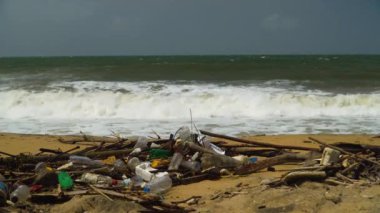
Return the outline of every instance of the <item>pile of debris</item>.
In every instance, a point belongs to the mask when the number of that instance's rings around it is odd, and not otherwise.
[[[278,145],[231,137],[203,131],[192,132],[188,127],[183,127],[166,139],[162,139],[159,135],[155,138],[140,137],[134,140],[120,137],[100,137],[83,135],[72,139],[59,139],[63,143],[87,145],[83,150],[78,146],[70,150],[65,151],[40,148],[40,153],[33,155],[20,154],[16,156],[1,152],[1,154],[10,156],[0,158],[0,206],[8,205],[22,209],[31,208],[32,204],[65,202],[76,195],[90,195],[99,194],[111,201],[115,199],[123,199],[135,202],[150,210],[175,211],[191,211],[192,209],[182,207],[174,203],[164,202],[161,195],[174,186],[182,184],[188,184],[207,179],[217,179],[224,175],[245,175],[277,165],[298,162],[300,167],[289,172],[279,179],[267,181],[268,186],[278,186],[284,184],[293,185],[305,180],[325,182],[329,184],[352,184],[360,181],[369,184],[380,183],[380,147],[343,143],[330,145],[313,138],[311,140],[321,145],[320,148]],[[224,141],[211,140],[211,137],[225,139]],[[239,143],[230,143],[225,140],[233,141]]]

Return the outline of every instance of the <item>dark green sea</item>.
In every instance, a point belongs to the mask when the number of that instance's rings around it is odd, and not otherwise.
[[[0,132],[45,133],[60,134],[77,133],[81,131],[97,134],[109,134],[111,130],[126,134],[149,134],[152,129],[166,134],[175,131],[178,127],[189,124],[190,118],[189,110],[192,109],[193,119],[200,128],[231,134],[248,133],[290,134],[295,133],[380,133],[380,55],[316,55],[300,56],[253,55],[251,56],[148,56],[102,57],[41,57],[19,58],[0,58]]]

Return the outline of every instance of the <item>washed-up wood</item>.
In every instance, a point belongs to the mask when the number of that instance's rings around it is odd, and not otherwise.
[[[336,173],[336,177],[342,180],[352,184],[353,183],[355,182],[351,179],[345,176],[338,172]]]
[[[380,154],[380,146],[364,144],[357,144],[345,142],[340,142],[336,143],[330,144],[334,146],[355,154],[360,152],[364,152],[368,150],[369,150],[375,153]]]
[[[101,191],[101,190],[90,184],[90,186],[89,184],[90,188],[94,189],[93,190],[101,195],[110,201],[112,201],[113,203],[114,200]]]
[[[15,157],[17,155],[13,155],[2,151],[0,151],[0,155],[1,154],[11,157]]]
[[[240,144],[234,143],[235,144],[227,143],[223,143],[215,144],[214,142],[212,142],[216,145],[223,148],[237,148],[248,147],[252,147],[257,148],[258,146],[250,144],[244,144],[238,143]]]
[[[248,174],[273,166],[290,162],[301,161],[307,160],[307,156],[305,154],[301,154],[287,153],[288,154],[284,154],[270,158],[258,161],[256,163],[244,165],[237,169],[234,174],[239,175],[243,175]]]
[[[216,155],[218,154],[209,149],[207,149],[196,144],[192,142],[185,142],[185,146],[188,147],[194,151],[203,152],[203,153],[207,153],[215,155]]]
[[[193,196],[189,197],[189,198],[177,201],[173,201],[170,203],[176,204],[185,203],[190,200],[193,199],[199,199],[202,197],[200,196]]]
[[[146,207],[155,205],[160,206],[166,208],[169,210],[183,211],[184,209],[176,205],[172,204],[162,201],[159,200],[159,197],[155,196],[145,197],[148,199],[143,199],[137,196],[127,195],[129,194],[120,193],[115,191],[103,189],[97,189],[101,192],[107,195],[125,199],[136,202]]]
[[[330,177],[330,178],[325,179],[324,182],[325,183],[332,185],[341,185],[345,186],[350,185],[344,182],[342,182]]]
[[[230,153],[243,155],[252,156],[273,157],[282,153],[282,151],[278,149],[270,149],[266,148],[261,149],[249,147],[240,147],[238,148],[233,148],[227,149],[226,153]]]
[[[202,130],[200,130],[201,133],[205,135],[207,135],[213,137],[221,138],[225,139],[242,143],[251,144],[258,146],[264,147],[268,147],[280,149],[291,149],[298,150],[317,151],[321,151],[317,148],[308,147],[292,146],[280,145],[261,142],[250,140],[239,138],[232,137],[230,136],[213,133]]]
[[[47,162],[52,160],[53,159],[57,161],[68,160],[71,155],[66,153],[58,156],[54,155],[38,156],[29,155],[25,155],[21,154],[14,157],[10,157],[0,158],[0,164],[3,165],[7,166],[9,168],[17,168],[21,165],[25,163],[30,163]],[[127,149],[123,150],[118,150],[102,151],[96,152],[92,151],[85,153],[81,155],[84,156],[95,159],[98,158],[102,159],[103,158],[114,155],[114,156],[123,155],[129,154],[133,150],[131,149]]]
[[[322,145],[341,152],[342,153],[346,154],[353,158],[358,160],[362,160],[378,165],[380,165],[380,162],[375,161],[365,157],[358,155],[354,155],[356,154],[347,151],[338,147],[328,144],[314,138],[310,137],[309,138],[309,139]]]
[[[202,181],[203,180],[214,180],[220,178],[220,175],[212,172],[208,173],[206,173],[198,175],[195,175],[190,177],[178,179],[173,182],[173,185],[184,185],[193,183]]]
[[[55,150],[44,148],[40,148],[39,151],[43,153],[45,152],[46,153],[59,154],[64,153],[60,150]]]
[[[299,181],[310,180],[317,181],[324,180],[327,176],[325,171],[295,171],[287,174],[281,179],[284,183],[289,184],[291,184]]]
[[[348,174],[357,168],[360,164],[359,163],[355,163],[351,165],[346,168],[340,172],[342,173],[341,174],[345,175]]]
[[[59,141],[63,143],[74,144],[80,142],[97,142],[102,143],[100,142],[109,143],[116,143],[121,141],[125,141],[128,139],[124,138],[109,137],[101,136],[95,136],[81,135],[83,136],[78,136],[62,138],[62,137],[58,139]]]

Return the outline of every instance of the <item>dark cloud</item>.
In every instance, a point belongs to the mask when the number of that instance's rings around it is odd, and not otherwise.
[[[260,1],[244,0],[195,0],[189,1],[167,0],[114,0],[110,1],[96,0],[61,0],[0,0],[0,56],[27,55],[133,55],[162,54],[327,54],[380,53],[380,24],[380,6],[379,1],[373,0],[358,1],[352,0],[337,0],[333,1],[321,0],[264,0]]]

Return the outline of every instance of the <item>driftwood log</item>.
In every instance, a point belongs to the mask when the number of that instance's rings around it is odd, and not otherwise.
[[[295,171],[287,174],[281,179],[284,183],[288,184],[292,184],[300,181],[309,180],[315,180],[317,181],[324,180],[327,176],[325,171]]]
[[[292,149],[297,150],[316,151],[321,151],[317,148],[306,147],[294,146],[290,146],[273,144],[262,142],[255,141],[251,140],[244,139],[232,137],[230,136],[213,133],[202,130],[200,130],[201,133],[212,137],[221,138],[225,139],[242,143],[250,144],[263,147],[267,147],[281,149]]]

